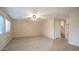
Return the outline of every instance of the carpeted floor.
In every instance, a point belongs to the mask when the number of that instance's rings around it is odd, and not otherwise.
[[[79,47],[74,46],[69,44],[64,41],[64,39],[55,39],[55,40],[43,37],[33,37],[29,38],[23,37],[25,38],[16,38],[12,40],[11,41],[3,50],[4,51],[78,51],[79,49]]]

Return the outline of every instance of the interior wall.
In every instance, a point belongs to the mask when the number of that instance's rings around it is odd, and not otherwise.
[[[49,20],[45,20],[43,21],[41,27],[42,25],[42,36],[47,37],[53,39],[54,39],[54,19],[47,19]]]
[[[53,39],[54,39],[54,19],[50,19],[48,20],[44,20],[40,22],[26,21],[21,20],[19,21],[15,21],[14,24],[14,31],[13,35],[14,39],[16,37],[22,37],[35,36],[42,36],[47,37]]]
[[[70,13],[69,18],[69,43],[74,45],[79,46],[79,11],[74,11]]]
[[[12,37],[11,36],[11,32],[6,33],[5,30],[5,24],[3,27],[3,32],[4,33],[0,34],[0,50],[2,50],[7,44],[11,39]],[[0,11],[0,16],[1,14],[4,18],[5,21],[6,18],[10,18],[8,19],[12,22],[11,18],[8,17],[6,13],[4,13],[1,9]]]
[[[65,24],[65,37],[67,43],[69,40],[69,19],[66,19]]]
[[[41,35],[41,31],[39,30],[41,30],[40,26],[40,22],[29,21],[23,20],[18,20],[20,21],[15,21],[14,26],[14,31],[13,36],[16,37],[22,37],[35,36],[40,36]]]
[[[55,39],[60,38],[60,23],[59,19],[55,19],[54,30]]]

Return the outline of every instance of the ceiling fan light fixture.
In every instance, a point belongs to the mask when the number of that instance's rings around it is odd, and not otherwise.
[[[32,15],[32,18],[35,19],[37,18],[36,15]]]
[[[39,15],[41,14],[30,13],[29,16],[33,21],[35,21],[42,16]]]
[[[40,16],[37,14],[33,14],[32,17],[33,20],[37,20]]]

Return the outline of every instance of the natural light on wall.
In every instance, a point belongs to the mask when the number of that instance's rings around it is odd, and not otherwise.
[[[64,26],[64,21],[61,21],[60,24],[63,28]]]
[[[4,17],[0,16],[0,35],[3,31],[3,18]]]
[[[10,21],[6,19],[5,23],[6,27],[6,32],[10,32],[10,25],[11,27]]]

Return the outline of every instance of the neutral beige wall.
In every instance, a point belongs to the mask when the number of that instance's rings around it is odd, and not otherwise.
[[[16,37],[22,37],[35,36],[44,36],[49,38],[54,39],[54,19],[50,19],[48,20],[44,20],[40,22],[38,22],[28,21],[30,22],[22,20],[18,21],[15,21],[14,24],[14,28],[13,26],[14,32],[13,30],[13,35],[14,39]]]
[[[21,37],[34,36],[40,36],[41,35],[40,32],[41,34],[40,29],[41,29],[40,26],[40,22],[36,22],[23,20],[19,20],[21,21],[15,21],[14,26],[14,31],[13,36],[16,37]]]
[[[67,43],[69,39],[69,19],[66,19],[65,24],[65,36]]]
[[[2,50],[7,44],[11,39],[11,31],[10,33],[6,33],[5,30],[5,24],[3,27],[3,34],[0,34],[0,50]],[[11,18],[8,17],[6,13],[4,13],[1,9],[0,12],[0,16],[1,14],[4,18],[5,21],[5,18],[10,18],[8,19],[12,22]]]
[[[49,20],[45,20],[43,21],[41,27],[42,25],[42,35],[49,38],[54,39],[54,19],[47,19]]]

